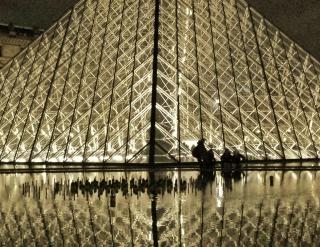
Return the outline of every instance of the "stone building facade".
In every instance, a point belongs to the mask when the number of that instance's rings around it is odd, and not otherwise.
[[[15,26],[11,24],[6,24],[0,23],[0,69],[13,57],[16,55],[32,41],[41,33],[41,31],[31,27],[27,27]]]

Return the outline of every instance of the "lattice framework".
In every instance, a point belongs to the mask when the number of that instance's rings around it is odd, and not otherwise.
[[[177,0],[173,1],[129,0],[81,0],[47,31],[5,66],[0,73],[0,162],[69,162],[144,163],[149,161],[149,148],[156,162],[170,162],[191,161],[190,148],[201,138],[205,138],[219,156],[226,147],[232,150],[238,149],[250,159],[303,159],[318,158],[320,145],[319,84],[319,63],[242,0]],[[155,9],[155,4],[159,4],[159,16]],[[154,44],[158,44],[158,51],[154,52]],[[155,121],[150,120],[155,111]],[[154,39],[157,30],[159,39]],[[159,25],[154,23],[158,17]]]

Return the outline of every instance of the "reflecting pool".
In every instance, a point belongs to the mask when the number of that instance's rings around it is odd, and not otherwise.
[[[320,171],[250,171],[233,178],[223,178],[220,173],[192,171],[168,170],[162,171],[75,173],[2,174],[0,176],[0,193],[1,199],[0,216],[0,236],[2,246],[207,246],[320,246],[319,202],[320,182]]]

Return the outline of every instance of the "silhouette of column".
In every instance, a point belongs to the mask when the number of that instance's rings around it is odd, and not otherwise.
[[[150,189],[151,197],[151,205],[152,223],[152,233],[154,245],[156,247],[158,247],[158,238],[157,219],[157,196],[155,192],[152,188],[153,186],[151,185],[155,184],[155,176],[154,172],[150,172],[149,176],[150,178],[151,191]]]
[[[155,158],[154,159],[155,152],[155,133],[156,111],[156,99],[157,91],[156,93],[157,87],[157,70],[158,60],[158,56],[159,24],[160,26],[159,20],[160,4],[160,0],[155,0],[155,6],[154,27],[154,37],[153,58],[153,67],[152,82],[151,115],[150,122],[151,126],[150,129],[149,150],[149,163],[154,166]]]

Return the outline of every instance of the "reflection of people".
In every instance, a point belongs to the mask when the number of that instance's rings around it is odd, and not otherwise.
[[[245,157],[241,154],[240,153],[236,148],[235,151],[234,151],[232,159],[235,167],[234,166],[236,172],[237,171],[241,171],[241,166],[240,162],[245,160]]]
[[[225,150],[222,156],[221,157],[221,169],[222,173],[224,176],[228,176],[231,175],[232,169],[232,158],[231,153],[229,149],[225,149]]]
[[[240,180],[242,176],[242,169],[241,162],[245,160],[245,157],[241,154],[240,153],[236,148],[233,154],[232,161],[233,161],[234,169],[232,175],[235,180],[236,181]]]
[[[242,177],[242,174],[244,174],[243,171],[239,170],[240,171],[235,170],[234,172],[233,170],[232,176],[235,181],[240,181]]]
[[[60,182],[55,182],[54,185],[54,194],[58,194],[59,190],[60,192],[61,187],[59,183]]]
[[[231,176],[224,176],[225,186],[227,190],[228,191],[232,191],[232,181]]]
[[[113,193],[111,193],[110,198],[110,207],[116,207],[116,195],[113,191]]]
[[[196,189],[200,189],[200,190],[205,188],[208,183],[209,182],[213,182],[215,178],[215,174],[213,170],[214,169],[209,169],[205,170],[201,170],[195,182]]]
[[[155,194],[176,193],[189,192],[189,188],[201,190],[214,181],[215,177],[214,169],[209,167],[205,169],[201,169],[197,179],[190,179],[190,184],[185,178],[173,179],[172,177],[168,176],[153,180],[146,178],[132,178],[129,180],[125,178],[117,179],[114,178],[110,179],[103,179],[99,181],[95,177],[92,181],[89,178],[79,179],[66,183],[67,182],[54,181],[52,188],[54,196],[64,191],[71,195],[73,198],[83,195],[83,197],[88,197],[95,194],[100,198],[103,194],[110,199],[110,207],[116,207],[116,197],[118,193],[122,193],[123,196],[131,195],[135,195],[139,198],[142,193]],[[30,187],[29,183],[23,183],[22,190],[23,195],[30,193]]]
[[[211,149],[213,148],[209,149],[207,154],[208,156],[208,166],[213,169],[215,168],[215,160],[216,162],[214,155],[213,149]]]

